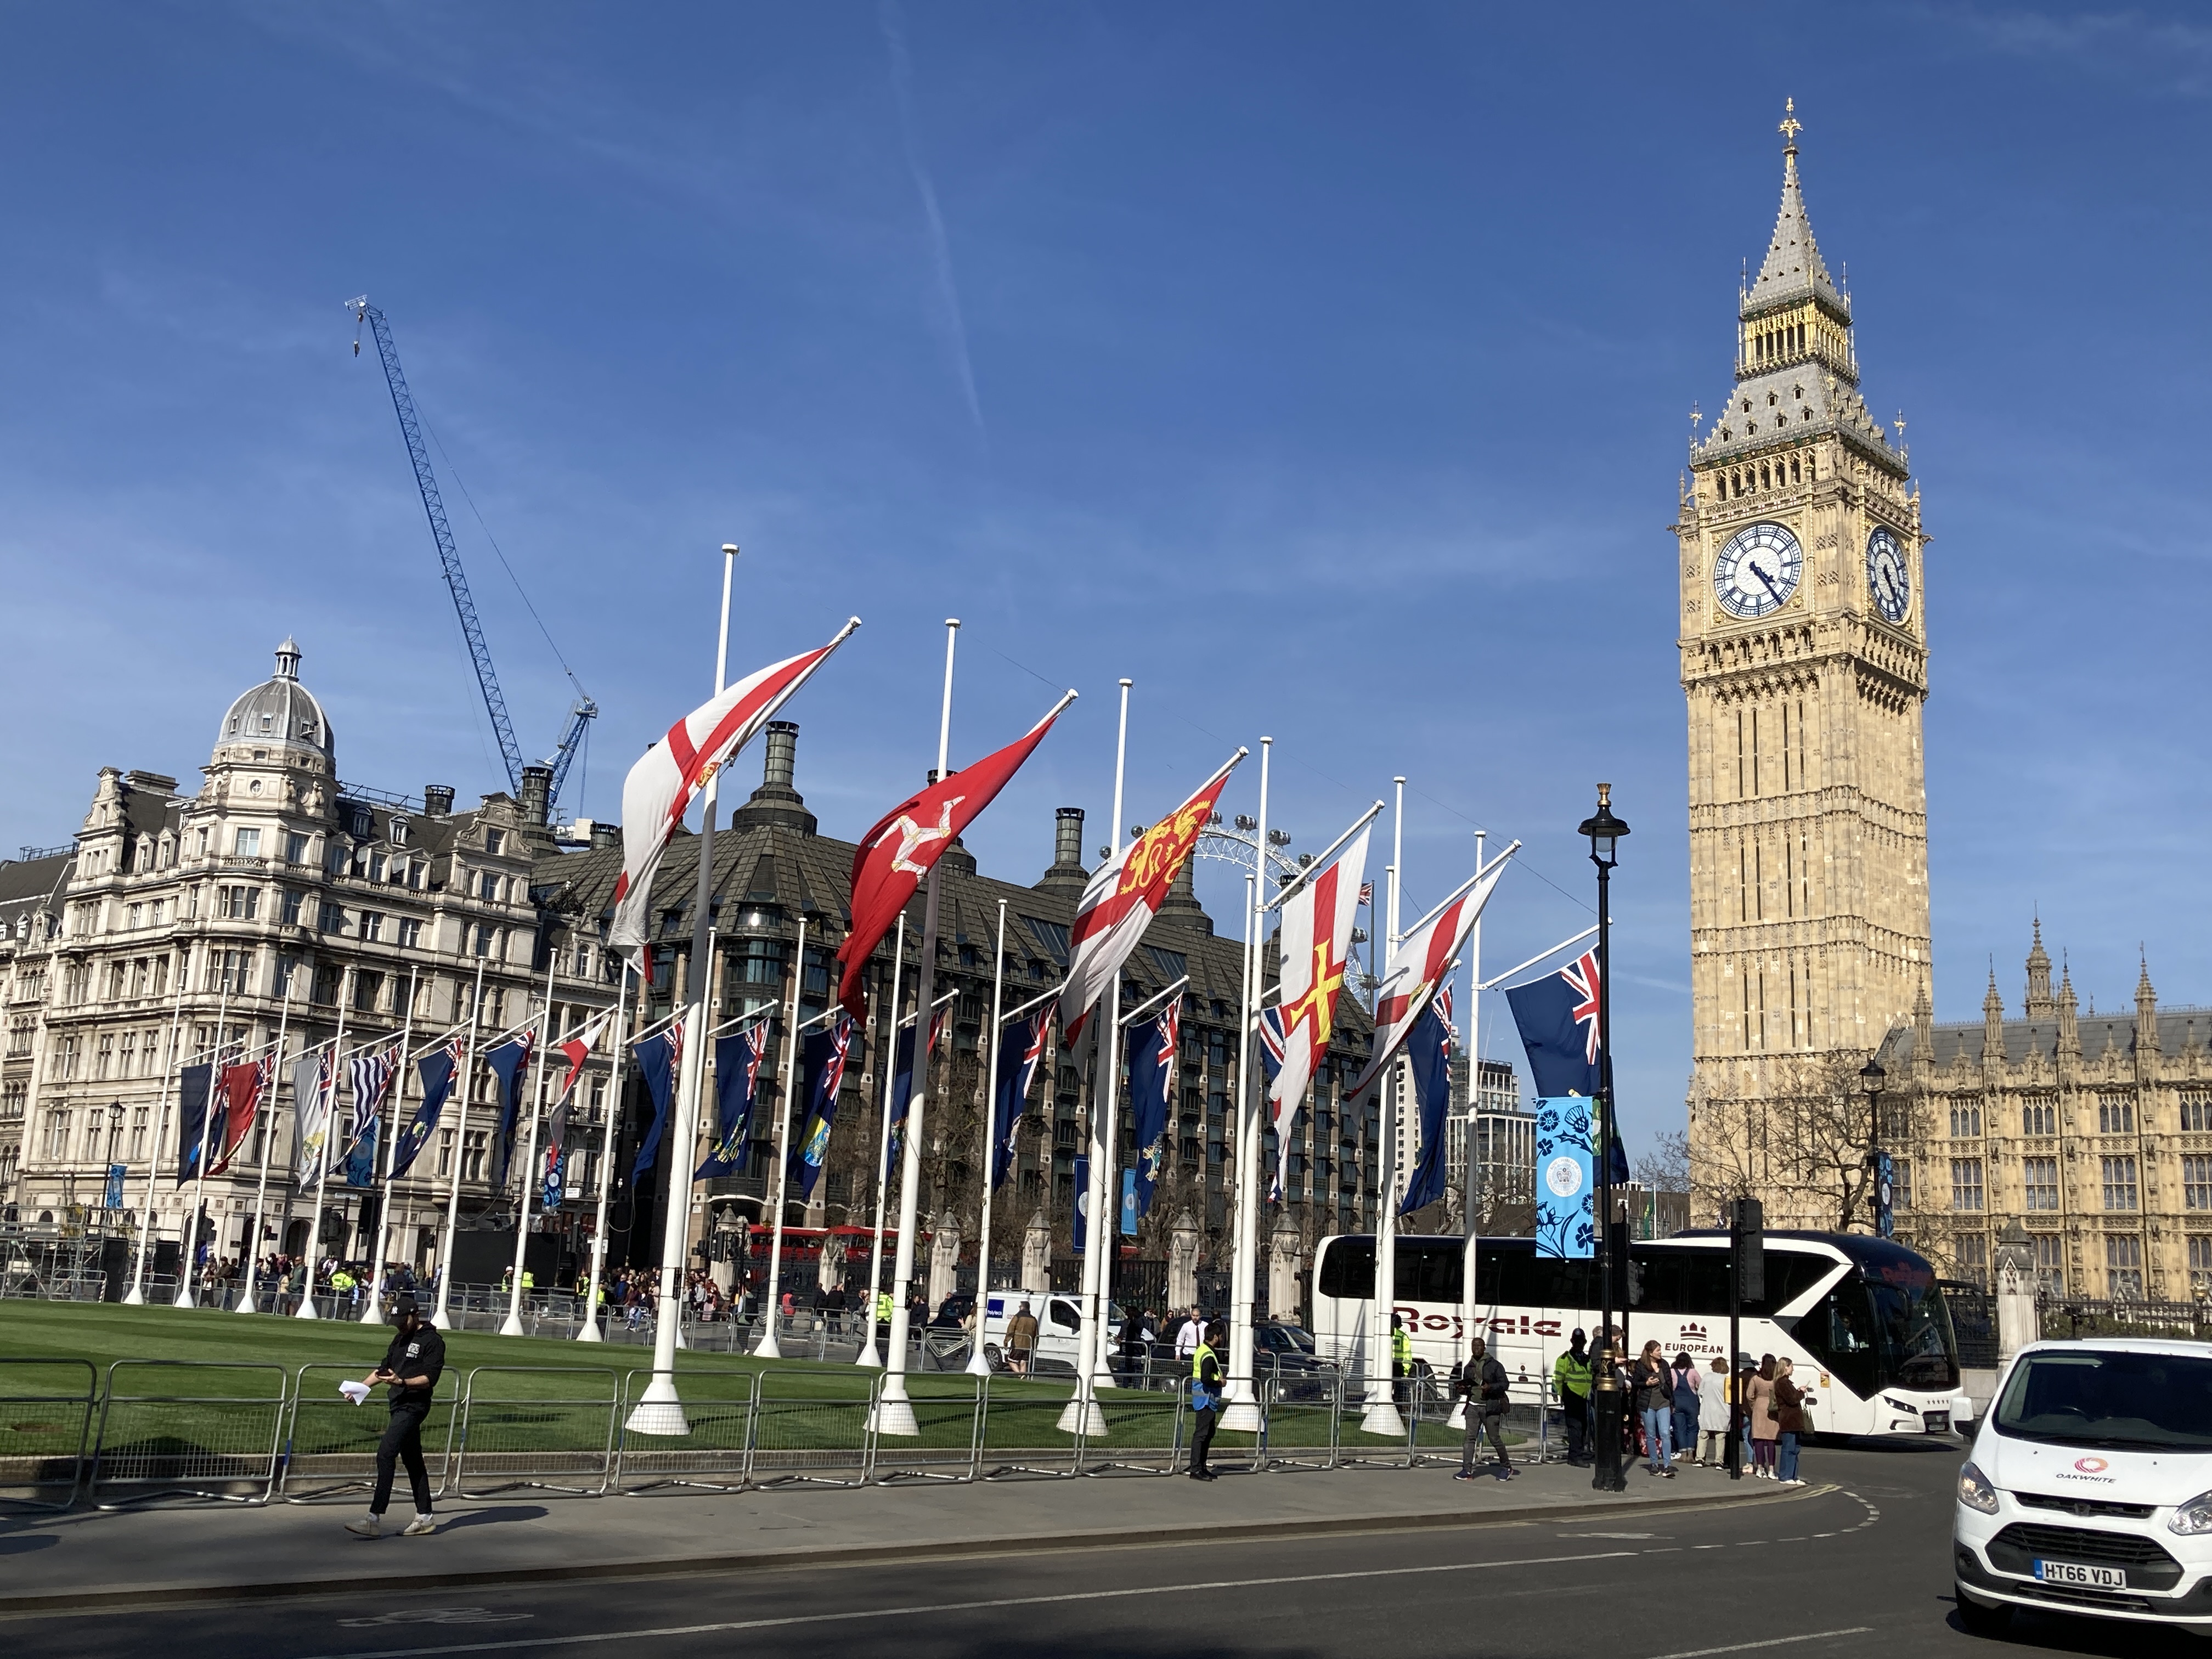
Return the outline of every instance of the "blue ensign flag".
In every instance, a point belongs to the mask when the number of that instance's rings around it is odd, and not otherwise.
[[[714,1046],[717,1115],[716,1139],[695,1173],[694,1180],[744,1174],[750,1120],[755,1104],[758,1075],[765,1051],[768,1024],[763,1021],[738,1034],[718,1039]]]
[[[994,1190],[1003,1182],[1017,1163],[1017,1138],[1031,1085],[1047,1040],[1049,1014],[1038,1014],[1009,1026],[1002,1032],[995,1058],[993,1127],[990,1148],[992,1164],[987,1176]]]
[[[1535,1101],[1536,1255],[1558,1259],[1589,1259],[1595,1250],[1595,1200],[1589,1099],[1577,1095]]]
[[[179,1188],[196,1176],[207,1129],[208,1105],[212,1087],[213,1068],[210,1064],[184,1066],[180,1074],[179,1118],[179,1149],[177,1184]]]
[[[830,1030],[808,1035],[802,1042],[801,1087],[808,1103],[805,1124],[794,1149],[792,1170],[800,1186],[802,1198],[810,1200],[826,1158],[854,1024],[849,1014],[840,1016]]]
[[[524,1075],[533,1046],[532,1032],[524,1032],[484,1052],[483,1059],[494,1073],[497,1086],[499,1114],[492,1142],[489,1185],[496,1191],[507,1183],[516,1129]]]
[[[1133,1135],[1137,1152],[1135,1168],[1128,1171],[1137,1217],[1148,1212],[1158,1182],[1164,1172],[1171,1096],[1175,1085],[1181,1000],[1178,996],[1158,1018],[1138,1026],[1130,1034],[1128,1068]],[[1133,1231],[1134,1217],[1125,1217],[1123,1231]]]
[[[633,1185],[655,1162],[665,1124],[676,1078],[681,1044],[678,1026],[659,1033],[636,1045],[634,1052],[654,1109],[653,1115],[639,1146],[630,1177]]]
[[[1444,1198],[1448,1179],[1445,1128],[1449,1097],[1449,1061],[1451,1044],[1448,1007],[1441,1013],[1434,999],[1416,1018],[1403,1050],[1412,1073],[1419,1110],[1420,1141],[1418,1160],[1410,1174],[1400,1214],[1407,1214]]]
[[[457,1065],[457,1046],[450,1044],[421,1058],[417,1063],[422,1086],[422,1102],[396,1143],[390,1179],[395,1180],[405,1175],[436,1127],[443,1108],[455,1081]]]
[[[1074,1201],[1071,1222],[1073,1252],[1079,1255],[1086,1253],[1087,1218],[1090,1200],[1088,1187],[1090,1160],[1087,1155],[1078,1155],[1073,1161]]]

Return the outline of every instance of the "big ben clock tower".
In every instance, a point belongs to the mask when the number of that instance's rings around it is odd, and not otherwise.
[[[1837,1225],[1836,1200],[1811,1188],[1801,1103],[1831,1090],[1925,994],[1930,957],[1922,708],[1927,694],[1921,507],[1902,444],[1871,419],[1860,392],[1850,298],[1824,266],[1802,199],[1794,106],[1783,124],[1784,173],[1778,218],[1758,276],[1741,295],[1734,390],[1692,451],[1679,520],[1681,678],[1687,701],[1694,1059],[1689,1108],[1692,1174],[1702,1211],[1712,1197],[1745,1192],[1767,1200],[1769,1225]]]

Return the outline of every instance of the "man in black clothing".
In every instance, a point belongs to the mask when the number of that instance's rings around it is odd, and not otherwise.
[[[1470,1358],[1456,1370],[1453,1392],[1467,1402],[1462,1468],[1455,1478],[1468,1481],[1476,1478],[1475,1462],[1482,1437],[1486,1435],[1498,1456],[1498,1480],[1511,1480],[1515,1474],[1503,1439],[1502,1423],[1510,1403],[1508,1375],[1499,1361],[1487,1354],[1486,1342],[1479,1338],[1473,1342]]]
[[[442,1334],[420,1316],[414,1297],[404,1293],[394,1298],[391,1321],[398,1330],[380,1365],[363,1380],[368,1385],[388,1384],[390,1419],[377,1451],[377,1479],[368,1516],[346,1524],[348,1530],[368,1539],[379,1536],[394,1481],[397,1463],[404,1461],[416,1514],[402,1535],[425,1535],[435,1531],[429,1480],[421,1443],[421,1431],[446,1359]]]

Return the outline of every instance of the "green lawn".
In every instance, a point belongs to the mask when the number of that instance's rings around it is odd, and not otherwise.
[[[363,1376],[381,1359],[390,1328],[204,1310],[0,1301],[0,1465],[70,1455],[81,1417],[40,1405],[37,1396],[83,1390],[86,1371],[51,1361],[90,1361],[103,1388],[116,1362],[114,1392],[169,1397],[113,1409],[104,1436],[111,1473],[135,1458],[148,1470],[260,1456],[281,1433],[297,1474],[357,1474],[385,1421],[380,1401],[353,1408],[337,1392],[340,1378]],[[447,1336],[448,1368],[424,1441],[434,1451],[455,1435],[453,1405],[474,1371],[466,1450],[471,1468],[492,1471],[559,1453],[582,1469],[604,1455],[618,1401],[634,1399],[652,1362],[649,1347],[459,1333]],[[628,1437],[625,1463],[642,1472],[734,1457],[744,1445],[749,1398],[759,1375],[756,1465],[798,1467],[856,1458],[874,1372],[847,1364],[756,1361],[745,1356],[684,1352],[678,1363],[690,1434],[682,1437]],[[1055,1427],[1068,1386],[994,1377],[984,1441],[988,1452],[1073,1450],[1073,1438]],[[966,1448],[972,1439],[973,1387],[965,1376],[921,1372],[908,1378],[921,1436],[883,1439],[884,1457]],[[1174,1395],[1117,1389],[1100,1396],[1109,1428],[1093,1448],[1128,1451],[1166,1449],[1178,1437]],[[1327,1406],[1280,1407],[1269,1436],[1276,1447],[1321,1445],[1329,1438]],[[1358,1434],[1356,1405],[1340,1428],[1346,1446],[1383,1449],[1389,1443]],[[1425,1422],[1419,1438],[1425,1447],[1456,1443],[1456,1431]],[[1223,1432],[1216,1443],[1225,1455],[1251,1445],[1254,1437]],[[294,1387],[301,1404],[287,1423],[275,1402]]]

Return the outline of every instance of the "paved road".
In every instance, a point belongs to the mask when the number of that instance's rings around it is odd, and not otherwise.
[[[1953,1444],[1810,1452],[1808,1478],[1836,1487],[1778,1505],[1462,1528],[1166,1549],[1146,1547],[787,1571],[778,1576],[695,1576],[432,1592],[403,1601],[342,1596],[0,1620],[11,1659],[142,1651],[157,1627],[162,1659],[234,1659],[240,1652],[289,1659],[417,1659],[479,1654],[648,1659],[879,1654],[911,1659],[1045,1652],[1056,1659],[1267,1655],[1272,1659],[1395,1659],[1493,1654],[1517,1659],[1713,1659],[1739,1652],[1765,1659],[1907,1659],[1983,1649],[1952,1624],[1947,1529],[1959,1449]],[[2040,1616],[2020,1622],[2010,1644],[2130,1658],[2166,1638]],[[1688,1470],[1684,1482],[1722,1479]]]

